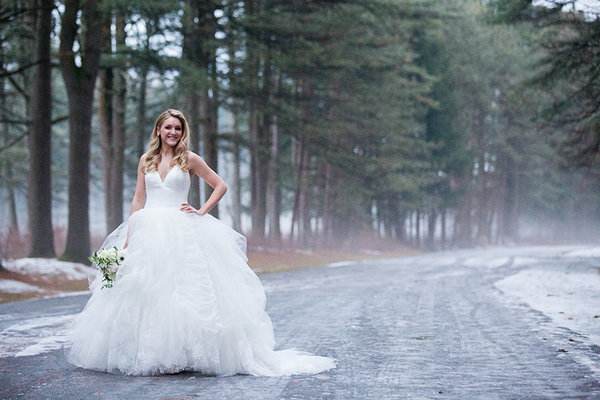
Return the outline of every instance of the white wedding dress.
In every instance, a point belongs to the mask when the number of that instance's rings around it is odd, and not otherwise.
[[[102,289],[99,272],[91,285],[92,295],[82,312],[75,319],[70,334],[71,348],[66,350],[67,360],[74,365],[89,369],[132,375],[152,375],[185,371],[197,371],[205,374],[222,376],[240,373],[261,376],[275,376],[321,372],[335,367],[335,360],[292,349],[276,351],[272,323],[265,310],[266,296],[260,280],[247,264],[245,237],[212,216],[186,213],[179,209],[181,203],[187,200],[191,177],[176,164],[162,181],[157,170],[145,174],[146,194],[145,208],[137,211],[108,237],[104,244],[123,246],[127,229],[129,233],[126,257],[119,270],[113,287]]]

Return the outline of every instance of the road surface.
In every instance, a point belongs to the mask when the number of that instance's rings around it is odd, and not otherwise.
[[[338,368],[317,375],[270,378],[246,376],[219,378],[190,373],[156,377],[128,377],[83,370],[66,363],[61,347],[68,321],[85,305],[86,295],[0,305],[0,399],[376,399],[600,399],[600,348],[580,333],[557,326],[545,315],[507,297],[494,283],[534,265],[550,269],[567,267],[590,270],[600,266],[598,258],[565,258],[561,249],[512,248],[438,253],[401,259],[337,264],[327,267],[261,275],[268,295],[268,311],[273,321],[278,348],[292,347],[337,358]],[[525,257],[529,262],[514,262]]]

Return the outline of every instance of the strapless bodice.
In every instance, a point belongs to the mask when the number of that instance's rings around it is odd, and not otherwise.
[[[177,163],[169,171],[163,180],[161,180],[159,172],[155,170],[145,173],[146,199],[144,208],[163,207],[179,207],[181,203],[187,201],[190,184],[190,180],[189,173],[182,170]]]

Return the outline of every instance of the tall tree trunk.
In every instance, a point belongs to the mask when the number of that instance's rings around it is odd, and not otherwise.
[[[271,125],[273,116],[269,109],[272,101],[272,73],[271,50],[269,46],[263,54],[262,85],[262,89],[257,88],[260,92],[260,96],[262,100],[260,104],[261,108],[258,120],[258,124],[255,139],[256,162],[256,192],[255,196],[256,202],[253,208],[255,208],[255,214],[256,230],[253,230],[258,238],[264,238],[266,227],[267,205],[267,189],[269,178],[270,138]]]
[[[197,91],[189,94],[188,99],[188,105],[191,114],[190,121],[190,140],[191,146],[190,150],[197,154],[201,154],[200,147],[200,129],[202,118],[200,97]],[[191,184],[188,202],[193,206],[197,208],[201,207],[201,196],[200,179],[197,175],[192,175],[191,180]]]
[[[87,258],[90,253],[89,204],[90,149],[92,109],[95,83],[98,74],[102,36],[102,19],[100,9],[100,1],[85,2],[82,6],[81,22],[86,25],[82,33],[82,42],[81,66],[77,66],[73,49],[78,30],[77,19],[80,4],[78,0],[65,0],[64,9],[61,24],[59,57],[69,103],[69,159],[68,220],[67,243],[62,259],[86,263],[90,263]]]
[[[414,224],[413,213],[409,211],[407,214],[408,230],[407,240],[408,242],[413,244],[413,246],[415,242],[414,237]]]
[[[216,63],[216,51],[212,50],[210,53],[209,67],[210,71],[210,89],[211,95],[209,95],[209,88],[207,87],[205,95],[205,112],[206,118],[204,119],[205,123],[204,138],[204,154],[207,162],[213,170],[218,172],[219,168],[218,157],[218,120],[219,98],[219,87]],[[219,213],[219,209],[218,204],[209,212],[218,219]],[[206,200],[214,190],[207,184],[205,185]],[[214,36],[214,29],[212,33]]]
[[[325,237],[324,233],[325,223],[326,206],[326,202],[327,184],[328,186],[327,177],[327,163],[324,158],[320,158],[318,162],[319,163],[318,170],[319,168],[318,177],[318,183],[316,186],[316,191],[315,196],[318,200],[317,199],[318,207],[316,221],[317,221],[315,230],[319,237],[320,243],[324,245],[323,238]]]
[[[467,172],[466,175],[459,180],[459,186],[463,188],[464,193],[463,200],[459,206],[454,219],[452,240],[454,244],[461,247],[470,246],[472,243],[472,221],[473,189],[471,183],[471,172]]]
[[[419,209],[417,209],[415,213],[415,243],[416,247],[420,247],[421,245],[421,213]]]
[[[399,215],[396,221],[395,231],[397,240],[401,242],[405,242],[407,240],[406,227],[407,214],[405,210],[401,210],[398,214]]]
[[[310,175],[313,159],[305,148],[303,156],[304,158],[301,179],[302,180],[300,196],[300,208],[299,212],[301,227],[299,231],[300,235],[300,241],[303,246],[307,245],[312,234],[311,217],[311,206],[312,194],[310,182]]]
[[[102,152],[104,195],[105,221],[105,228],[107,232],[111,232],[112,210],[113,199],[112,184],[112,175],[111,171],[113,164],[113,140],[114,130],[112,125],[113,117],[113,91],[114,81],[113,66],[108,66],[100,69],[99,74],[98,117],[100,128],[100,140]],[[102,30],[103,46],[103,53],[112,55],[112,17],[108,14],[103,22]]]
[[[241,193],[241,150],[240,148],[241,136],[238,117],[235,113],[233,116],[233,164],[233,174],[232,181],[233,179],[232,192],[232,217],[234,230],[242,231],[241,212],[242,214]]]
[[[488,192],[487,188],[488,184],[488,173],[486,170],[486,156],[487,148],[485,140],[484,121],[485,116],[484,112],[480,110],[476,118],[475,132],[477,149],[477,209],[477,222],[477,242],[481,244],[487,244],[491,241],[487,234],[487,224],[488,220],[487,215],[489,211]]]
[[[111,232],[123,221],[123,175],[125,138],[126,134],[125,119],[126,88],[125,67],[111,66],[102,69],[99,74],[101,84],[99,94],[99,116],[101,131],[101,140],[103,155],[104,171],[105,217],[106,231]],[[118,52],[125,47],[125,18],[122,14],[118,14],[115,20],[115,40]],[[111,29],[113,25],[112,16],[108,15],[103,25],[104,53],[112,54],[112,40]]]
[[[441,222],[441,239],[440,237],[441,244],[441,248],[445,248],[446,247],[447,237],[447,208],[442,206],[440,218]]]
[[[151,133],[146,131],[147,127],[147,117],[146,112],[147,104],[147,87],[149,68],[147,63],[143,62],[139,68],[139,79],[137,106],[136,115],[137,113],[136,122],[137,131],[136,138],[136,152],[138,158],[146,151],[146,143]],[[150,38],[151,34],[154,30],[154,24],[149,20],[143,20],[146,34],[144,42],[144,51],[150,51]]]
[[[136,148],[136,154],[138,158],[142,156],[145,151],[146,142],[150,134],[146,130],[147,121],[146,110],[147,102],[146,98],[147,92],[147,83],[148,69],[146,65],[142,65],[139,70],[139,74],[140,78],[138,90],[138,96],[136,116],[137,137]]]
[[[503,178],[504,194],[501,206],[499,220],[499,231],[498,235],[501,243],[514,243],[518,241],[518,167],[513,160],[509,160],[505,157]]]
[[[428,216],[428,228],[427,247],[430,249],[434,249],[435,245],[435,233],[437,221],[437,212],[436,210],[432,208]]]
[[[20,236],[16,203],[16,199],[14,187],[14,180],[11,161],[7,159],[0,159],[0,172],[5,178],[4,185],[7,191],[6,198],[6,203],[8,204],[9,222],[8,231],[10,236],[15,235]],[[4,76],[0,76],[0,120],[4,121],[8,119],[11,111],[7,106],[7,97],[5,87],[6,83],[6,79]],[[8,123],[0,122],[0,129],[2,132],[3,145],[9,142],[9,132]],[[4,55],[4,48],[0,46],[0,67],[5,70]],[[6,254],[0,254],[1,259]]]
[[[239,118],[239,109],[238,102],[233,95],[231,101],[232,129],[232,145],[233,167],[231,191],[232,205],[232,216],[233,228],[238,231],[242,231],[241,214],[241,153],[240,155],[241,136]],[[229,2],[227,9],[227,18],[229,22],[227,33],[228,71],[228,82],[229,90],[233,91],[237,84],[235,71],[236,67],[236,46],[235,39],[236,37],[233,26],[237,2]]]
[[[279,182],[278,167],[279,169],[279,130],[277,117],[275,115],[272,120],[271,129],[271,144],[269,164],[268,181],[267,190],[268,188],[268,201],[267,205],[269,218],[269,235],[270,239],[279,242],[281,239],[280,214],[281,200],[281,192]]]
[[[188,63],[184,67],[181,72],[182,81],[181,85],[186,95],[186,103],[190,117],[190,150],[200,155],[200,128],[202,121],[201,91],[204,90],[197,80],[192,77],[190,71],[197,68],[200,69],[205,67],[200,63],[202,50],[201,46],[200,35],[201,35],[198,24],[199,20],[199,10],[197,2],[190,0],[186,0],[185,5],[183,19],[183,35],[182,58]],[[189,195],[188,200],[191,205],[197,208],[201,207],[201,197],[200,180],[198,176],[192,175]]]
[[[325,162],[324,184],[323,205],[323,235],[325,239],[325,244],[329,245],[333,235],[333,207],[334,189],[333,191],[334,181],[333,177],[334,173],[333,168],[329,162]]]
[[[255,239],[260,240],[264,239],[265,229],[266,204],[265,199],[266,184],[263,170],[265,169],[263,153],[265,149],[261,147],[263,141],[261,140],[264,135],[264,125],[259,102],[259,98],[264,98],[264,93],[261,93],[260,83],[259,79],[260,73],[261,56],[259,47],[255,45],[254,41],[249,36],[245,44],[245,48],[247,55],[245,69],[245,73],[250,90],[250,95],[248,100],[250,156],[251,186],[251,207],[252,235]],[[244,0],[244,7],[246,15],[250,18],[255,17],[258,12],[259,2],[255,0]],[[265,71],[271,70],[270,69],[263,70],[263,76]]]
[[[301,209],[302,205],[301,202],[303,179],[304,173],[303,171],[305,167],[304,163],[306,160],[304,146],[304,136],[302,136],[299,141],[295,141],[294,150],[292,154],[293,160],[293,165],[295,166],[296,186],[294,193],[294,198],[290,234],[290,240],[293,241],[296,232],[299,239],[301,235],[301,225],[299,222],[301,214],[302,216]],[[296,226],[298,227],[296,231]]]
[[[7,164],[5,169],[7,185],[6,184],[7,196],[7,200],[9,217],[9,221],[8,231],[10,235],[15,235],[20,238],[20,233],[17,208],[16,195],[14,187],[15,185],[13,172],[11,164]]]
[[[54,238],[52,223],[51,146],[51,120],[52,100],[51,77],[51,41],[53,0],[40,0],[37,8],[36,45],[36,58],[39,63],[35,69],[35,74],[31,96],[31,107],[32,123],[29,138],[29,147],[30,161],[28,191],[28,206],[29,228],[31,235],[31,246],[30,257],[55,257]]]
[[[123,220],[124,160],[124,151],[126,144],[126,123],[125,119],[126,111],[127,79],[127,67],[124,63],[114,70],[113,116],[112,124],[113,130],[112,141],[112,163],[110,172],[111,176],[111,184],[110,189],[112,193],[110,210],[109,231],[111,231],[119,225]],[[116,25],[115,34],[116,48],[118,54],[126,49],[126,17],[122,12],[118,12],[115,19]]]

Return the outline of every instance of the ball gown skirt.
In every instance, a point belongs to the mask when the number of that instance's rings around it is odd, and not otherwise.
[[[276,350],[272,323],[265,310],[266,296],[260,280],[247,264],[245,237],[212,216],[186,213],[179,210],[180,203],[186,201],[190,183],[190,175],[175,165],[162,181],[156,170],[145,174],[146,192],[146,207],[135,212],[104,241],[103,247],[113,244],[122,247],[128,232],[128,246],[124,262],[120,267],[113,287],[102,289],[99,271],[90,286],[92,294],[81,313],[75,318],[69,337],[72,345],[66,354],[68,362],[83,368],[132,375],[153,375],[186,371],[196,371],[210,375],[225,376],[239,373],[260,376],[275,376],[318,373],[335,367],[335,360],[294,349]]]

